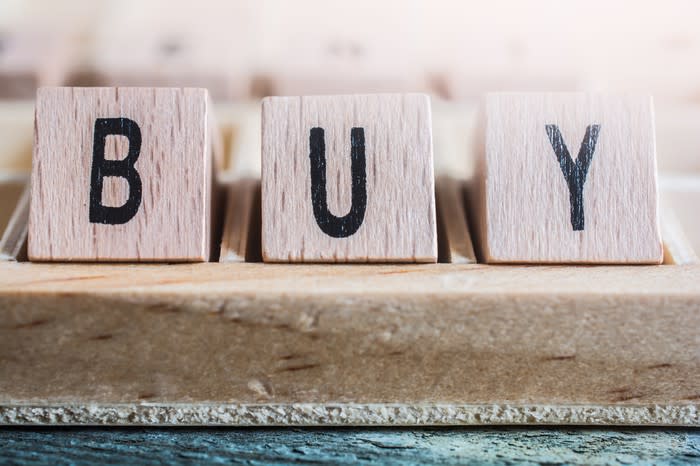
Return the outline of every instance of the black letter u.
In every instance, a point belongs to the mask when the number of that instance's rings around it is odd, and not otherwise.
[[[345,216],[337,217],[329,211],[327,203],[327,183],[324,129],[317,127],[310,130],[310,153],[311,195],[314,215],[317,223],[323,232],[332,237],[341,238],[353,235],[360,227],[364,218],[367,200],[366,185],[366,166],[364,128],[351,128],[351,159],[352,197],[350,210]]]

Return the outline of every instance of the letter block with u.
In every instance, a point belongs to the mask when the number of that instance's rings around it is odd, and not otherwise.
[[[651,97],[626,95],[619,96],[578,93],[494,93],[486,97],[479,134],[478,163],[474,195],[479,219],[478,237],[484,261],[492,262],[523,263],[661,263],[663,256],[659,223],[654,117]]]
[[[283,97],[272,97],[262,100],[262,258],[268,262],[436,262],[437,248],[430,102],[428,96],[417,94],[380,94],[374,95]]]
[[[80,261],[167,262],[204,261],[209,259],[212,191],[212,160],[214,148],[211,109],[207,91],[202,89],[116,88],[41,88],[37,94],[35,133],[28,243],[28,256],[33,261]]]

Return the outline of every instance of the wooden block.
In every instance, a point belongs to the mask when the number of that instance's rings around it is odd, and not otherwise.
[[[262,100],[262,246],[264,261],[272,262],[436,262],[437,250],[430,102],[427,96],[418,94],[387,94],[379,95],[293,97],[275,97]]]
[[[477,178],[477,203],[482,254],[487,262],[560,263],[660,263],[663,257],[658,216],[658,198],[653,111],[651,97],[593,95],[589,94],[503,94],[488,94],[486,99]]]
[[[29,260],[61,261],[203,261],[208,260],[210,247],[210,217],[212,193],[212,134],[208,92],[201,89],[114,88],[44,88],[39,90],[37,98],[35,143],[29,228]]]
[[[233,182],[227,188],[225,221],[224,225],[219,258],[219,262],[244,262],[251,259],[253,243],[259,243],[260,203],[260,182],[256,179],[245,179]]]
[[[436,187],[436,200],[440,239],[440,260],[449,263],[459,263],[463,264],[476,263],[476,258],[473,247],[466,212],[463,181],[445,176],[437,178]]]
[[[26,255],[30,191],[30,187],[27,182],[19,184],[21,188],[19,197],[14,196],[15,192],[11,192],[7,198],[3,197],[8,193],[2,192],[3,200],[3,202],[14,200],[15,204],[7,220],[0,217],[0,247],[0,261],[9,261],[26,260]],[[0,216],[4,216],[5,212],[0,211]],[[4,191],[7,186],[2,186],[2,191]],[[12,186],[11,191],[14,191],[15,186]]]

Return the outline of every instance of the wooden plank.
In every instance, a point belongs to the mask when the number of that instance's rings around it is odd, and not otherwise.
[[[38,95],[28,252],[31,260],[68,261],[201,261],[209,260],[211,224],[213,132],[207,91],[203,89],[105,88],[42,88]],[[57,119],[56,115],[67,112],[74,116],[69,119]],[[66,164],[66,156],[74,157],[74,163]]]
[[[6,222],[0,217],[0,235],[0,261],[11,260],[9,261],[27,260],[27,244],[30,190],[29,186],[26,182],[21,185],[22,187],[21,195],[16,200],[16,204],[11,214]],[[8,196],[3,202],[12,200],[15,196]],[[3,192],[3,197],[8,193]]]
[[[251,249],[256,247],[250,243],[257,243],[257,250],[260,246],[260,181],[253,179],[245,179],[234,182],[227,186],[227,197],[225,217],[219,262],[242,262],[253,260]]]
[[[444,176],[437,179],[436,184],[436,197],[437,215],[439,227],[438,231],[442,244],[439,245],[441,262],[465,264],[476,263],[476,259],[469,229],[464,192],[464,182]]]
[[[486,262],[527,263],[661,263],[663,255],[659,225],[656,159],[652,100],[649,96],[612,96],[578,93],[502,93],[487,95],[484,122],[476,187],[480,242]],[[628,157],[630,152],[637,154],[633,160]]]
[[[440,264],[403,266],[230,264],[132,265],[91,265],[0,263],[0,355],[0,423],[200,424],[291,425],[314,424],[476,424],[517,423],[698,425],[700,295],[698,266],[537,267]]]
[[[262,244],[264,261],[271,262],[435,262],[437,258],[431,116],[429,97],[419,94],[376,94],[370,95],[265,98],[262,110]]]

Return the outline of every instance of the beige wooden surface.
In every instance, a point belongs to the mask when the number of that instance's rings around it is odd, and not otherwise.
[[[212,160],[212,145],[208,114],[210,110],[206,90],[196,89],[99,88],[90,89],[69,88],[46,88],[41,90],[37,104],[36,142],[34,151],[28,249],[31,260],[124,261],[203,261],[209,258]],[[140,127],[142,142],[136,168],[142,181],[142,200],[135,215],[126,223],[115,225],[89,222],[88,213],[95,118],[124,117],[135,121]],[[105,177],[102,204],[115,207],[122,206],[129,196],[128,185],[123,178]],[[128,151],[128,140],[123,136],[107,136],[105,146],[105,159],[123,159]],[[62,118],[65,113],[72,115],[71,119]]]
[[[658,196],[653,108],[650,96],[618,96],[575,93],[488,94],[485,101],[484,122],[476,187],[480,242],[487,262],[593,263],[660,263],[663,255],[659,227]],[[586,140],[587,128],[598,124],[599,131],[587,175],[573,175],[583,179],[582,225],[574,224],[574,208],[563,172],[546,125],[556,125],[565,144],[572,164],[579,165],[579,147],[591,145],[595,135]]]
[[[262,105],[262,244],[264,261],[275,262],[436,262],[437,250],[431,111],[429,97],[418,94],[380,94],[376,95],[265,98]],[[333,237],[319,227],[312,203],[310,148],[310,133],[317,126],[324,129],[326,171],[326,195],[328,211],[339,218],[352,213],[351,132],[356,126],[364,131],[366,194],[366,207],[357,230],[344,237]]]
[[[84,265],[0,263],[0,352],[3,356],[0,383],[0,423],[258,424],[413,424],[548,423],[697,425],[700,354],[697,345],[700,270],[693,266],[540,267],[438,264],[409,266],[226,264],[172,265]]]

